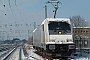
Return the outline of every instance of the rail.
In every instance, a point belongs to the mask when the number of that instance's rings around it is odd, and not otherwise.
[[[16,48],[15,48],[12,50],[7,54],[6,53],[6,57],[5,55],[1,60],[6,60],[9,55],[10,57],[10,54],[14,51],[15,51]]]
[[[19,60],[22,60],[21,55],[21,48],[20,46],[19,58]]]
[[[72,60],[70,58],[66,57],[54,57],[54,58],[51,56],[49,56],[42,52],[36,51],[35,53],[43,57],[44,58],[48,59],[49,60],[53,60],[57,59],[62,60]]]
[[[19,56],[19,60],[22,60],[26,57],[24,55],[22,45],[20,48]]]

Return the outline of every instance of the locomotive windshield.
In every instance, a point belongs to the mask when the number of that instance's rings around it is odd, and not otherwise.
[[[71,33],[71,27],[69,23],[65,22],[58,22],[50,21],[48,25],[49,29],[49,34],[66,34]]]

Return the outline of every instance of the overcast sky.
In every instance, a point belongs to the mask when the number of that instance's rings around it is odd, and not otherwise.
[[[15,23],[23,24],[27,23],[32,25],[33,27],[33,23],[36,22],[37,26],[38,25],[44,20],[45,16],[44,6],[47,5],[48,9],[48,17],[53,17],[53,11],[54,9],[51,4],[47,4],[45,3],[49,0],[0,0],[0,24],[17,24]],[[58,0],[61,1],[62,4],[59,4],[59,8],[57,12],[57,17],[64,18],[69,18],[76,15],[79,15],[84,18],[88,21],[90,22],[90,6],[89,8],[90,4],[90,0]]]

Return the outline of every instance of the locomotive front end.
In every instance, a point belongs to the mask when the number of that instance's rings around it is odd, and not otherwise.
[[[49,21],[48,25],[49,35],[49,40],[46,44],[46,49],[47,53],[52,53],[52,55],[64,56],[68,56],[72,54],[71,53],[75,50],[75,46],[73,41],[73,37],[71,24],[69,19],[65,20],[64,19],[62,20],[54,20],[56,21],[52,20],[54,21]]]

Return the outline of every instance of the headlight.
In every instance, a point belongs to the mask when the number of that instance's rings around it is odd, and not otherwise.
[[[69,45],[69,49],[75,49],[75,45]]]
[[[67,39],[67,42],[72,42],[72,39]]]
[[[50,50],[55,49],[55,45],[49,45],[49,48]]]

